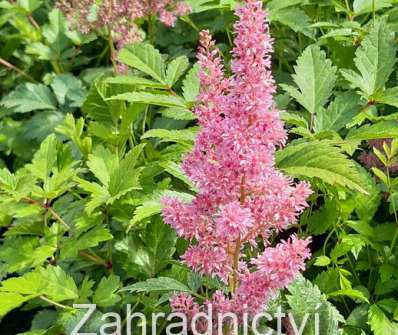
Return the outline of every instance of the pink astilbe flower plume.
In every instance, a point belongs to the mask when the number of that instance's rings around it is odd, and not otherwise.
[[[276,89],[271,70],[271,54],[273,47],[265,12],[262,8],[262,1],[246,0],[244,6],[236,10],[239,20],[235,25],[235,45],[233,51],[232,68],[233,74],[230,78],[225,75],[221,56],[208,32],[202,32],[199,56],[201,89],[196,110],[201,128],[197,137],[193,151],[186,156],[183,163],[184,171],[196,185],[199,191],[192,203],[185,203],[169,198],[163,199],[163,215],[165,222],[175,228],[178,234],[192,242],[182,260],[195,271],[207,275],[216,276],[229,286],[229,295],[218,292],[200,308],[205,308],[211,303],[223,310],[252,316],[263,309],[269,297],[273,296],[276,290],[284,288],[304,269],[304,261],[311,256],[308,247],[310,240],[300,240],[295,236],[272,247],[267,239],[274,233],[284,230],[296,221],[298,216],[307,205],[306,199],[312,193],[307,183],[295,183],[275,168],[275,150],[285,144],[287,136],[273,100]],[[243,253],[244,248],[251,248],[253,258],[248,260]],[[176,310],[175,305],[180,298],[172,298],[172,307]],[[264,245],[265,249],[262,253],[257,245]],[[192,311],[192,302],[186,312]]]

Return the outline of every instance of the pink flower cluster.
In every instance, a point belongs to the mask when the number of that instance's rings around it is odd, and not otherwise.
[[[143,37],[136,24],[137,19],[151,16],[158,17],[161,22],[168,26],[173,26],[178,17],[184,15],[188,14],[191,10],[190,6],[184,2],[179,0],[103,0],[99,1],[95,0],[58,0],[57,5],[64,13],[72,27],[84,33],[99,30],[104,27],[110,28],[119,49],[127,44],[141,41]]]
[[[239,20],[235,25],[235,41],[232,64],[233,75],[229,78],[225,75],[222,58],[208,32],[202,32],[199,53],[201,91],[196,111],[201,128],[192,153],[188,154],[183,163],[183,170],[197,186],[199,191],[192,203],[184,203],[172,198],[163,199],[163,215],[165,222],[175,228],[179,235],[191,241],[191,245],[183,257],[185,263],[194,270],[204,275],[216,276],[229,286],[229,293],[218,292],[201,306],[186,294],[177,295],[170,301],[174,311],[192,314],[211,303],[213,308],[242,315],[246,313],[252,316],[263,309],[268,299],[276,290],[286,287],[304,267],[305,260],[311,256],[308,247],[310,240],[300,240],[295,236],[272,247],[270,241],[272,235],[283,230],[296,221],[297,217],[307,205],[306,200],[311,193],[309,185],[303,182],[296,184],[276,169],[274,156],[276,148],[284,145],[287,136],[273,100],[276,88],[271,72],[272,41],[261,0],[245,0],[245,5],[237,10]],[[250,250],[251,258],[246,257],[245,250]],[[266,248],[260,253],[260,245]]]

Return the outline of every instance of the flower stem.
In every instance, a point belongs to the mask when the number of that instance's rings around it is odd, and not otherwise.
[[[24,71],[16,66],[10,63],[4,59],[2,58],[0,58],[0,64],[4,66],[6,68],[14,71],[21,75],[30,81],[34,83],[37,83],[37,81],[32,77]]]
[[[40,299],[50,304],[51,305],[58,307],[62,309],[73,310],[73,308],[59,303],[52,300],[48,298],[43,295],[39,297],[41,298]]]

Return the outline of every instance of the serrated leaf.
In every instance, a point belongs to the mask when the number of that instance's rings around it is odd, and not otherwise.
[[[308,317],[303,334],[310,335],[316,335],[317,333],[325,335],[339,335],[339,324],[344,322],[344,318],[332,304],[326,300],[325,296],[321,294],[319,288],[307,280],[302,275],[298,275],[295,281],[289,285],[288,290],[289,293],[286,297],[291,312],[297,325],[303,324],[304,318]],[[318,322],[315,318],[316,312],[319,317]],[[314,330],[319,328],[319,331]]]
[[[149,279],[143,282],[139,282],[124,288],[120,291],[128,291],[132,293],[135,292],[146,292],[144,293],[153,292],[165,291],[188,292],[192,291],[184,284],[172,278],[164,277],[159,277],[157,278]]]
[[[306,13],[303,9],[296,7],[283,7],[285,8],[270,9],[270,18],[271,22],[275,21],[283,24],[289,27],[296,32],[300,32],[309,37],[314,39],[315,30],[310,27],[311,23],[311,19]]]
[[[1,105],[7,108],[11,109],[12,112],[17,113],[25,113],[37,110],[57,110],[56,104],[57,106],[56,100],[53,94],[49,88],[45,85],[39,84],[26,83],[19,86],[13,91],[3,98],[1,102]]]
[[[76,108],[81,107],[85,99],[87,91],[84,87],[82,82],[71,74],[63,74],[55,77],[51,85],[54,92],[60,105],[67,107],[71,107]]]
[[[128,231],[136,224],[148,218],[161,213],[162,208],[161,199],[164,197],[172,197],[188,202],[192,200],[193,196],[187,193],[184,193],[172,191],[164,191],[153,195],[151,199],[145,201],[139,206],[135,209],[133,217],[129,224]]]
[[[102,278],[94,294],[93,299],[93,303],[101,307],[111,307],[118,303],[121,299],[121,297],[114,293],[119,289],[120,281],[120,277],[113,275],[111,275],[107,278]]]
[[[187,57],[183,55],[176,58],[169,63],[167,68],[165,80],[169,87],[174,87],[172,86],[176,83],[189,67],[189,61]]]
[[[331,61],[326,58],[326,54],[317,45],[313,45],[306,48],[303,53],[298,59],[293,78],[298,88],[287,85],[282,85],[280,86],[293,97],[312,114],[320,112],[332,93],[336,79],[336,73],[337,69],[332,65]]]
[[[375,98],[376,102],[393,106],[398,108],[398,87],[393,87],[395,88],[390,88],[385,90],[385,91],[380,94]]]
[[[188,129],[178,130],[156,129],[152,129],[146,132],[141,138],[142,139],[157,137],[161,139],[162,141],[167,142],[174,142],[181,143],[192,142],[195,140],[197,127],[193,127]]]
[[[179,108],[175,107],[173,108],[169,108],[161,110],[160,112],[162,115],[164,117],[176,120],[192,121],[197,119],[196,115],[189,110],[187,109]]]
[[[331,297],[345,296],[349,297],[353,299],[357,299],[367,303],[369,303],[369,302],[368,298],[364,295],[362,291],[351,289],[343,289],[345,290],[341,290],[329,293],[328,296]]]
[[[369,324],[371,328],[375,335],[390,335],[398,333],[398,324],[389,320],[382,310],[375,304],[369,307]]]
[[[46,140],[41,144],[40,149],[36,152],[31,164],[27,166],[28,170],[36,177],[44,181],[48,179],[57,161],[57,149],[58,141],[53,133],[52,135],[48,136]]]
[[[373,10],[377,11],[381,9],[391,7],[392,5],[392,1],[390,0],[354,0],[353,7],[353,8],[355,15],[361,15],[374,12],[373,11]]]
[[[81,188],[92,196],[86,206],[88,213],[91,213],[98,207],[105,204],[111,204],[116,200],[120,198],[132,190],[136,190],[141,188],[139,180],[142,168],[135,168],[145,144],[141,144],[130,150],[121,160],[109,150],[101,146],[97,147],[93,154],[89,155],[87,164],[100,183],[94,182],[90,182],[81,178],[75,178]]]
[[[352,120],[361,110],[360,100],[359,96],[352,92],[346,92],[337,96],[334,101],[332,101],[327,109],[322,109],[318,112],[315,123],[315,127],[316,131],[332,130],[337,131],[345,127],[348,122]]]
[[[127,85],[154,88],[167,88],[167,86],[158,82],[153,81],[142,77],[140,77],[129,75],[118,75],[120,76],[107,78],[103,81],[106,83],[112,84]]]
[[[48,266],[47,268],[41,268],[32,272],[27,273],[20,277],[12,278],[6,280],[1,283],[0,291],[3,292],[17,293],[22,295],[37,296],[44,295],[53,300],[59,302],[57,301],[71,300],[77,298],[78,291],[74,280],[59,267]]]
[[[4,316],[8,313],[14,309],[19,307],[20,306],[25,302],[31,299],[31,297],[29,296],[23,296],[17,293],[14,293],[0,292],[0,302],[1,300],[0,309],[0,317]]]
[[[140,103],[153,105],[165,107],[172,107],[187,108],[183,100],[176,96],[165,94],[156,94],[144,92],[130,92],[113,96],[107,100],[119,100],[136,103]]]
[[[318,257],[317,257],[315,262],[314,265],[316,266],[325,267],[323,266],[328,266],[331,262],[330,258],[326,256],[320,256]]]
[[[398,137],[398,121],[383,121],[370,125],[368,124],[364,126],[354,129],[347,134],[346,140],[366,140],[377,139],[394,138]]]
[[[342,70],[343,75],[353,88],[359,88],[364,96],[369,100],[375,95],[382,91],[393,70],[395,62],[396,46],[394,42],[394,33],[389,30],[384,19],[378,19],[370,31],[368,36],[366,36],[361,45],[356,52],[354,61],[359,73],[352,70]]]
[[[166,84],[165,79],[165,67],[164,62],[161,55],[159,51],[155,49],[152,45],[145,43],[139,43],[132,45],[125,48],[120,51],[118,57],[121,62],[132,67],[137,69],[146,74],[150,76],[161,83]]]
[[[285,149],[281,150],[276,154],[277,162],[277,166],[286,173],[293,176],[300,176],[310,178],[318,178],[324,182],[331,185],[338,185],[362,192],[367,193],[362,186],[359,173],[354,163],[345,156],[340,149],[332,145],[327,141],[313,141],[315,142],[292,144],[288,145]]]
[[[183,82],[183,93],[184,99],[188,102],[195,102],[200,92],[200,82],[199,75],[200,67],[198,63],[196,63],[191,69],[188,73]]]

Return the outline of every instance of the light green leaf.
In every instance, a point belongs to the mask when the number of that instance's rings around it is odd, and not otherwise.
[[[298,59],[295,68],[295,73],[293,76],[294,81],[298,87],[298,89],[288,85],[282,85],[280,86],[293,97],[312,114],[320,112],[332,93],[336,79],[336,73],[337,69],[332,65],[331,61],[326,58],[326,54],[317,46],[313,45],[306,48],[303,53]]]
[[[289,306],[293,315],[297,325],[306,324],[303,334],[310,335],[316,335],[317,333],[324,335],[336,335],[340,334],[339,329],[339,324],[344,322],[344,318],[339,312],[331,303],[327,301],[325,296],[320,291],[318,287],[307,280],[302,275],[298,275],[295,281],[289,285],[288,290],[289,293],[286,297]],[[319,317],[319,321],[316,320],[315,316],[316,312]],[[304,322],[304,318],[308,318],[305,324]],[[318,332],[314,330],[319,328]]]
[[[356,128],[349,132],[345,140],[364,140],[377,139],[394,138],[398,137],[398,121],[383,121],[370,125],[366,125],[359,128]]]
[[[146,292],[144,293],[153,292],[165,291],[188,292],[192,291],[184,284],[172,278],[164,277],[160,277],[156,278],[152,278],[145,281],[136,283],[130,286],[125,287],[120,291],[128,291],[132,293],[135,292]]]
[[[333,297],[346,296],[353,299],[357,299],[367,303],[369,303],[369,301],[362,291],[357,290],[353,289],[343,289],[345,290],[341,290],[329,293],[328,295],[329,297]]]
[[[35,154],[31,164],[27,166],[28,170],[36,177],[44,181],[48,180],[53,169],[57,161],[57,149],[58,141],[53,133],[52,135],[48,136],[46,140],[42,142],[39,150]]]
[[[196,115],[189,110],[187,109],[175,107],[171,107],[171,108],[164,109],[160,111],[163,117],[164,117],[176,120],[192,121],[197,119]]]
[[[28,12],[30,13],[39,8],[42,2],[41,0],[18,0],[18,4],[22,7]]]
[[[14,293],[0,292],[0,302],[1,300],[0,309],[0,317],[4,316],[8,313],[14,309],[19,307],[20,306],[25,302],[31,299],[31,297],[29,296],[23,296],[17,293]]]
[[[375,98],[376,102],[393,106],[398,108],[398,87],[393,87],[395,88],[391,88],[387,89]]]
[[[118,303],[121,299],[121,297],[114,293],[119,289],[120,281],[120,277],[113,275],[111,275],[107,278],[102,278],[94,294],[93,299],[93,303],[101,307],[111,307]]]
[[[49,88],[45,85],[39,84],[26,83],[26,84],[19,85],[16,89],[4,97],[1,102],[1,105],[7,108],[11,109],[12,112],[17,113],[25,113],[37,110],[56,110],[56,100],[53,94]]]
[[[327,141],[312,141],[314,142],[293,143],[277,153],[277,166],[283,171],[289,175],[294,176],[298,176],[310,178],[318,178],[324,182],[331,185],[338,185],[362,192],[366,192],[362,186],[360,176],[355,164],[344,155],[341,150]]]
[[[200,86],[199,73],[200,67],[198,63],[196,63],[191,69],[188,73],[183,82],[183,93],[184,99],[188,102],[195,102],[200,91]]]
[[[373,8],[375,11],[381,10],[379,9],[387,8],[392,6],[392,0],[354,0],[353,7],[355,15],[361,15],[373,12]],[[374,4],[374,9],[373,7]]]
[[[121,100],[130,102],[148,104],[166,107],[172,107],[187,108],[183,100],[176,96],[165,94],[156,94],[144,92],[130,92],[128,93],[120,94],[112,97],[107,100]]]
[[[330,258],[326,256],[320,256],[318,257],[317,257],[315,262],[314,265],[316,266],[325,267],[323,266],[328,266],[331,262]]]
[[[161,199],[164,197],[172,197],[182,200],[180,201],[190,202],[193,198],[193,196],[187,193],[183,193],[172,191],[165,191],[158,193],[154,194],[151,199],[145,200],[141,205],[136,208],[132,219],[129,224],[128,231],[136,224],[148,218],[161,213],[162,208]]]
[[[353,88],[359,88],[364,96],[369,100],[375,95],[382,91],[393,70],[395,62],[396,46],[394,42],[394,33],[389,30],[384,19],[379,19],[371,29],[368,36],[366,36],[361,45],[356,51],[355,64],[359,73],[352,70],[342,70],[342,73],[346,80],[348,80]]]
[[[166,84],[165,79],[165,65],[161,55],[159,51],[154,48],[151,44],[143,43],[139,43],[132,45],[125,48],[120,51],[118,57],[121,62],[132,67],[137,69],[146,74],[150,76],[154,79],[161,83]]]
[[[195,127],[181,130],[154,129],[152,129],[146,132],[141,138],[142,139],[157,137],[161,139],[164,142],[175,142],[179,143],[194,142],[196,136],[196,132],[197,128]]]
[[[371,328],[375,335],[390,335],[398,333],[398,324],[389,320],[387,316],[384,313],[381,308],[379,308],[376,304],[369,307],[369,324]]]
[[[72,107],[74,108],[81,107],[85,99],[87,91],[84,87],[82,82],[71,74],[63,74],[55,77],[51,85],[52,88],[58,100],[59,104],[63,106],[63,105],[68,104],[64,107]]]
[[[296,32],[300,32],[309,37],[314,39],[315,30],[310,27],[311,23],[311,19],[304,10],[298,7],[286,7],[284,8],[274,9],[270,9],[270,18],[271,22],[276,21],[274,22],[279,22],[289,27]]]
[[[173,86],[185,72],[188,69],[189,65],[189,61],[187,57],[183,55],[176,58],[169,63],[167,68],[165,80],[169,87],[173,87]]]
[[[167,88],[167,86],[158,82],[153,81],[145,78],[129,75],[118,75],[120,76],[107,78],[103,81],[106,83],[112,84],[127,85],[152,88],[163,88],[163,89]]]
[[[338,131],[346,126],[346,124],[350,121],[361,111],[361,107],[360,100],[359,96],[352,92],[345,92],[345,93],[338,95],[335,100],[331,102],[331,103],[327,109],[321,109],[316,118],[315,124],[315,128],[317,132],[327,130],[331,130]]]
[[[59,267],[48,266],[47,268],[41,268],[32,272],[27,273],[20,277],[12,278],[6,280],[1,283],[0,291],[3,292],[17,293],[22,295],[37,296],[43,295],[55,301],[71,300],[77,298],[78,294],[78,290],[73,279],[68,275]]]

